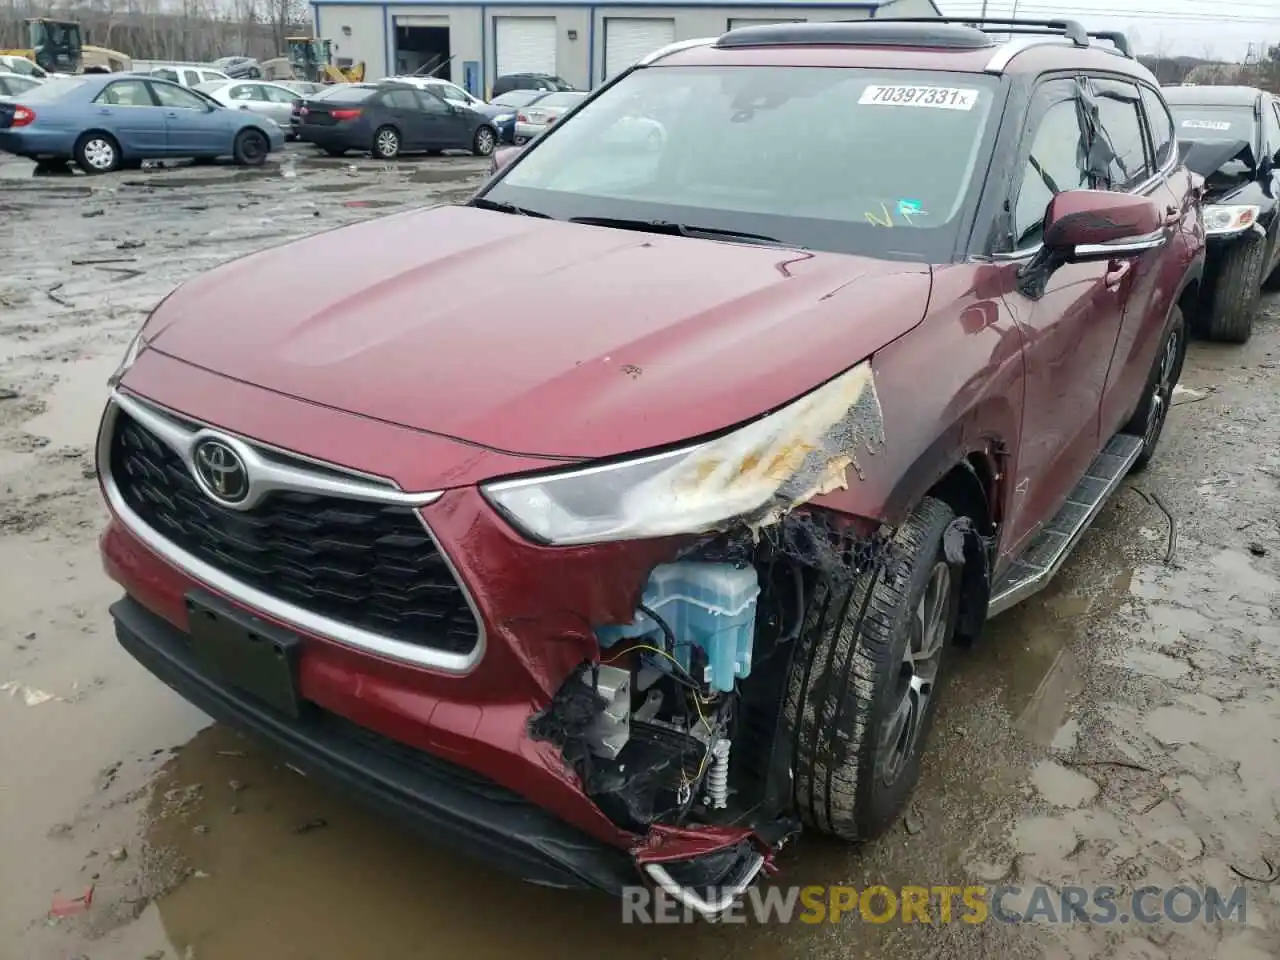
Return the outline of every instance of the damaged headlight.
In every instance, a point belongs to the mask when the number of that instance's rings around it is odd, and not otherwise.
[[[738,517],[755,524],[767,523],[797,504],[846,485],[846,472],[857,449],[871,450],[883,440],[883,424],[869,360],[864,362],[790,404],[718,439],[672,451],[613,464],[482,485],[484,494],[519,530],[544,543],[562,545],[649,538],[711,531]]]
[[[1254,205],[1206,205],[1203,209],[1203,217],[1206,235],[1227,235],[1241,232],[1255,225],[1261,207]]]
[[[146,323],[130,342],[120,363],[108,379],[108,386],[114,389],[120,382],[146,347],[148,339],[146,335]]]

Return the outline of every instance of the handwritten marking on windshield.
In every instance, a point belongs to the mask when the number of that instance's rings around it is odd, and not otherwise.
[[[927,211],[923,210],[920,201],[910,200],[898,200],[896,206],[897,215],[904,221],[907,226],[916,226],[916,218],[927,216]],[[887,203],[882,201],[878,213],[874,211],[864,211],[864,216],[869,223],[875,226],[888,227],[892,228],[896,225]]]

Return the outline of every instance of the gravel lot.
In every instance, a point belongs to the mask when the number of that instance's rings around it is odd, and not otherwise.
[[[619,906],[608,898],[532,888],[418,842],[279,764],[269,752],[209,723],[116,648],[105,609],[118,592],[100,572],[94,541],[103,519],[90,453],[108,375],[145,314],[182,279],[252,250],[389,212],[467,196],[488,163],[466,157],[398,161],[326,160],[292,147],[260,172],[223,167],[35,177],[29,164],[0,161],[0,441],[0,850],[0,953],[17,958],[284,960],[427,956],[555,958],[572,951],[628,958],[1016,957],[1253,960],[1280,955],[1280,885],[1242,879],[1240,872],[1264,879],[1280,854],[1280,297],[1246,348],[1193,344],[1162,450],[1151,470],[1118,495],[1051,589],[993,623],[983,645],[952,660],[953,674],[914,807],[901,830],[860,851],[807,838],[784,854],[781,883],[919,884],[1245,885],[1249,897],[1245,922],[1091,926],[1011,925],[758,925],[621,926]],[[55,897],[74,898],[93,885],[92,905],[57,920],[48,916]]]

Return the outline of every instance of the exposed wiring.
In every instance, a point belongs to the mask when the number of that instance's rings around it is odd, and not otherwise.
[[[676,647],[676,641],[673,630],[665,619],[645,604],[642,603],[638,605],[639,611],[647,616],[656,623],[662,631],[666,641],[668,650],[674,651]]]
[[[699,689],[697,683],[685,667],[671,653],[649,644],[633,644],[608,659],[601,659],[601,663],[609,664],[634,651],[643,651],[657,654],[669,660],[684,676],[672,676],[676,681],[695,690]]]

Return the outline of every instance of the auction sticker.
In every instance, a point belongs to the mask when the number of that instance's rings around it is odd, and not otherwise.
[[[977,103],[978,91],[974,89],[928,86],[900,85],[871,85],[864,90],[858,104],[905,106],[968,111]]]

